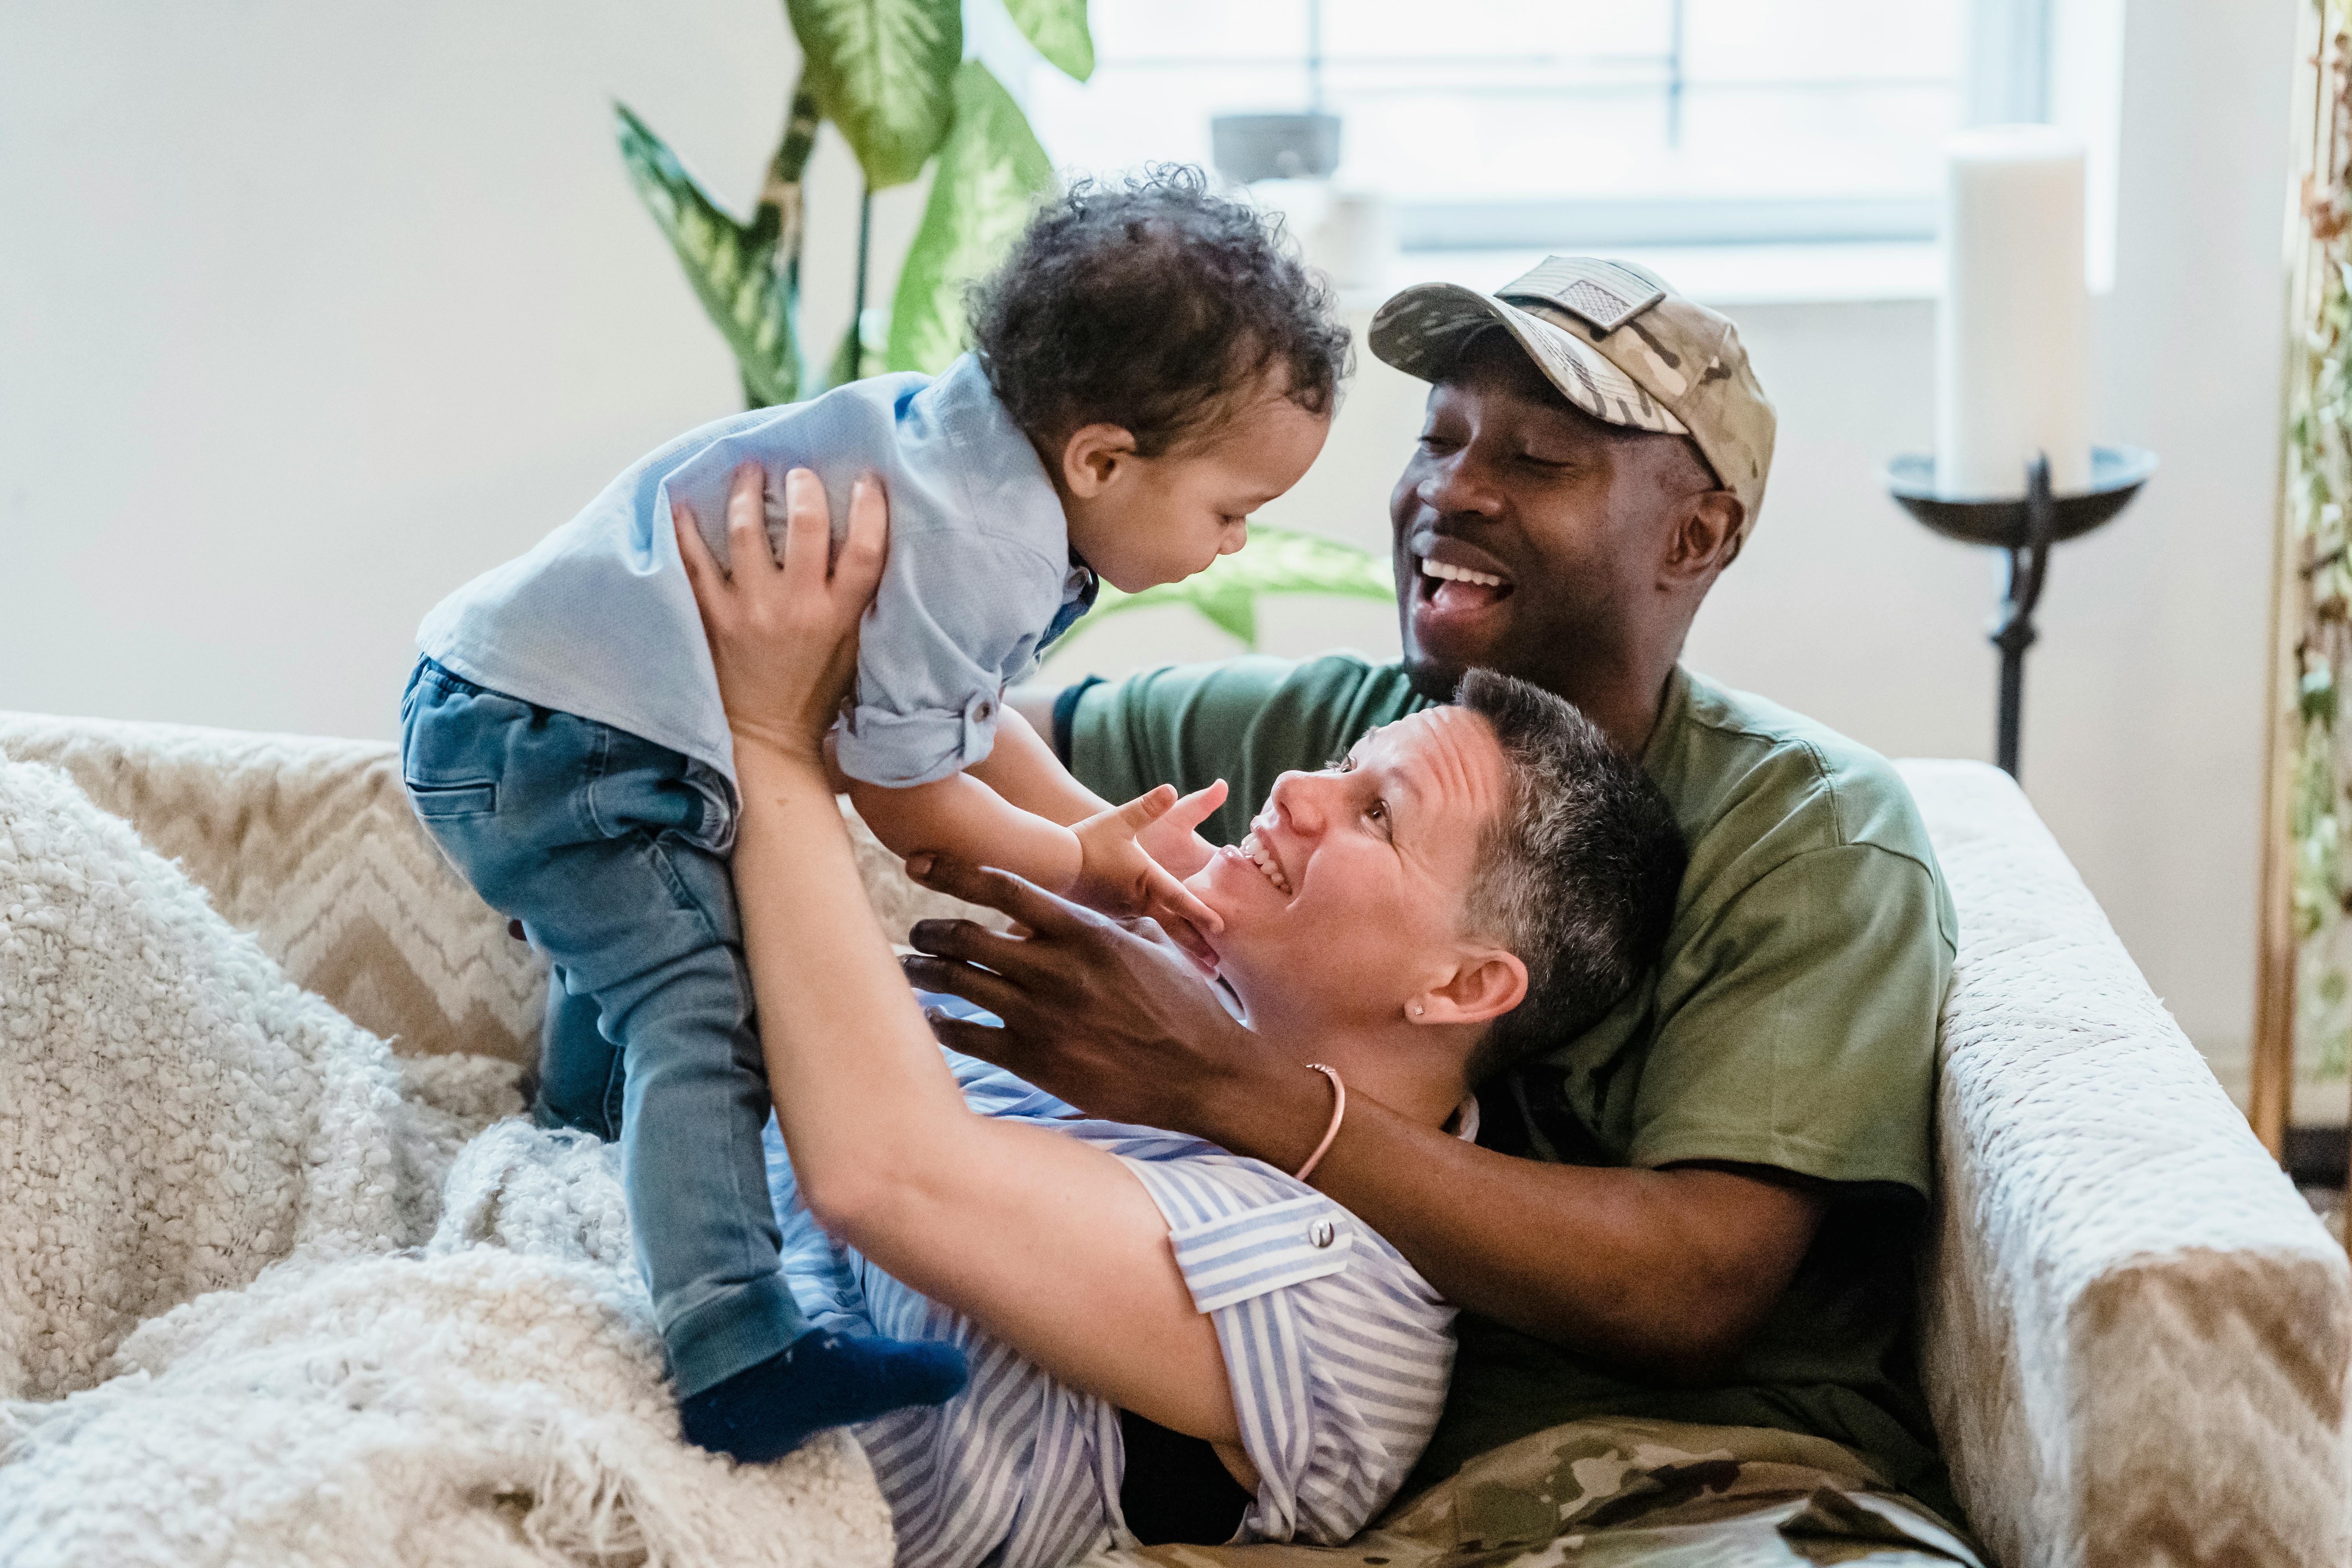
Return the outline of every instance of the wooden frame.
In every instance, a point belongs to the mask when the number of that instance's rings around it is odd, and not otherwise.
[[[2292,1108],[2298,1015],[2297,966],[2299,952],[2294,909],[2296,852],[2292,822],[2297,768],[2304,731],[2299,701],[2306,647],[2315,625],[2312,562],[2297,526],[2292,466],[2284,442],[2274,542],[2272,638],[2255,1026],[2251,1055],[2248,1117],[2273,1157],[2283,1158]],[[2312,384],[2313,328],[2325,303],[2328,268],[2336,261],[2345,174],[2347,47],[2338,13],[2344,0],[2307,0],[2301,12],[2292,121],[2293,153],[2285,229],[2287,353],[2283,393],[2288,421],[2297,417],[2299,395]]]

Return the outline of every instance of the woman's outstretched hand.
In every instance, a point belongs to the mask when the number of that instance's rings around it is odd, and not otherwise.
[[[755,463],[738,469],[728,502],[727,532],[730,567],[720,567],[705,544],[691,511],[682,502],[672,505],[678,548],[699,609],[729,723],[739,744],[752,741],[821,764],[823,742],[855,680],[857,626],[878,585],[886,554],[887,505],[879,479],[868,473],[853,487],[846,535],[836,554],[832,548],[827,497],[815,473],[803,468],[791,470],[785,479],[786,527],[781,560],[771,552],[764,508],[764,475]]]

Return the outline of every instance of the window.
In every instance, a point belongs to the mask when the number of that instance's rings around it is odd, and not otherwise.
[[[1336,186],[1384,196],[1398,241],[1406,250],[1933,239],[1941,197],[1940,139],[1972,119],[2040,114],[2014,84],[2039,79],[2046,0],[1092,0],[1098,68],[1082,86],[1041,65],[1007,75],[1048,152],[1063,167],[1107,170],[1168,159],[1209,163],[1212,115],[1326,108],[1343,121]]]

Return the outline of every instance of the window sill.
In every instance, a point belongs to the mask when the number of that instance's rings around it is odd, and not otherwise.
[[[1610,248],[1606,254],[1651,268],[1689,297],[1711,306],[1853,303],[1935,300],[1941,292],[1940,247],[1933,241],[1855,241],[1813,244],[1761,244]],[[1342,290],[1343,309],[1369,313],[1395,290],[1417,282],[1443,281],[1489,290],[1530,269],[1545,258],[1542,250],[1498,249],[1411,250],[1392,258],[1387,287]]]

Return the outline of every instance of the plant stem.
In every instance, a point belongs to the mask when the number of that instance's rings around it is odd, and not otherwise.
[[[850,333],[853,344],[850,366],[852,380],[862,374],[863,356],[863,318],[866,290],[871,233],[872,193],[870,185],[862,185],[860,217]]]
[[[752,225],[755,231],[772,225],[776,239],[775,264],[786,281],[789,295],[796,299],[804,226],[803,176],[815,144],[819,122],[816,102],[803,81],[796,82],[789,101],[787,126],[772,162]]]

